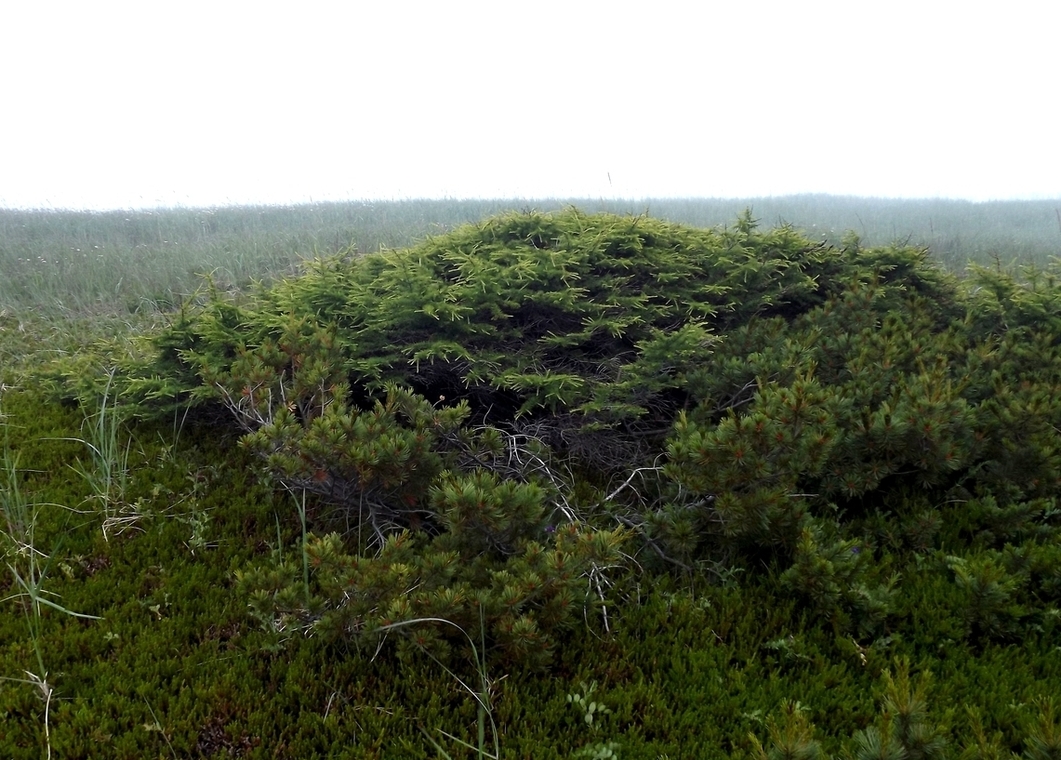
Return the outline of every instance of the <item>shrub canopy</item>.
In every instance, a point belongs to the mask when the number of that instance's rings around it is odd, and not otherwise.
[[[178,397],[225,407],[275,479],[297,494],[315,494],[332,504],[358,537],[315,544],[320,567],[345,568],[370,546],[383,547],[375,559],[403,571],[379,576],[391,595],[325,626],[322,609],[341,609],[347,584],[323,579],[316,607],[262,577],[286,615],[300,608],[304,624],[348,632],[417,612],[459,619],[471,627],[486,609],[495,635],[525,654],[546,629],[570,624],[566,611],[603,598],[601,569],[618,564],[621,550],[641,552],[640,562],[723,576],[754,561],[777,565],[778,577],[818,613],[867,637],[882,629],[891,608],[895,579],[873,562],[874,520],[894,520],[905,526],[899,545],[924,549],[941,528],[937,505],[965,501],[1016,509],[1045,530],[1061,475],[1061,300],[1051,279],[1037,276],[1023,282],[998,272],[979,271],[965,284],[941,271],[923,250],[900,245],[866,249],[854,237],[838,248],[810,240],[788,226],[762,232],[747,213],[728,229],[700,230],[646,218],[569,211],[504,215],[400,250],[319,260],[305,272],[238,299],[217,292],[154,339],[155,354],[123,381],[127,398]],[[398,561],[410,545],[392,543],[401,530],[410,530],[428,559]],[[417,610],[397,601],[410,583],[424,590]],[[259,614],[272,614],[269,599],[259,598]]]
[[[220,298],[160,338],[167,375],[183,377],[190,386],[207,379],[195,396],[214,396],[219,374],[243,367],[249,352],[270,370],[303,376],[305,386],[348,382],[357,400],[376,397],[391,383],[407,387],[435,403],[467,401],[474,421],[531,429],[554,445],[593,458],[597,446],[582,445],[585,433],[606,428],[610,437],[657,435],[668,428],[678,410],[695,405],[709,381],[711,357],[719,338],[752,322],[778,317],[789,321],[822,304],[870,270],[883,274],[901,290],[909,285],[931,299],[953,300],[941,274],[922,264],[922,252],[900,251],[868,261],[856,247],[839,250],[807,240],[789,227],[760,233],[748,215],[727,230],[699,230],[652,219],[586,214],[573,210],[557,214],[510,214],[462,228],[409,249],[324,260],[300,277],[283,281],[238,305]]]

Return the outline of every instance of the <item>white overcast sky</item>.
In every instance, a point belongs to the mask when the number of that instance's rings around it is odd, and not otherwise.
[[[970,198],[1061,198],[1061,1],[916,0],[613,2],[479,2],[227,2],[2,0],[0,9],[0,206],[91,208],[300,202],[309,200],[427,197],[737,197],[813,192],[883,196]]]

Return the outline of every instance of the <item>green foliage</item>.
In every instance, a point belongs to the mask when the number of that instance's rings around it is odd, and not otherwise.
[[[1001,745],[1001,737],[999,732],[989,736],[977,711],[966,707],[970,722],[968,734],[964,742],[963,749],[959,757],[963,760],[1002,760],[1013,757],[1012,753],[1008,753]]]
[[[46,587],[65,608],[103,617],[91,623],[44,611],[41,644],[54,683],[50,738],[55,757],[272,756],[279,750],[297,756],[434,758],[438,754],[420,726],[456,757],[463,741],[476,746],[479,703],[427,655],[451,648],[447,667],[478,693],[483,690],[464,661],[470,645],[462,635],[443,634],[444,623],[413,624],[364,639],[306,637],[292,627],[284,651],[276,651],[276,637],[246,619],[247,597],[232,590],[233,568],[272,567],[271,553],[283,546],[299,610],[304,604],[300,557],[285,550],[302,535],[297,514],[249,476],[254,459],[216,424],[198,418],[174,441],[170,425],[136,425],[128,499],[145,502],[144,530],[104,542],[95,516],[73,517],[54,509],[39,511],[36,544],[53,549]],[[577,624],[557,637],[545,678],[509,659],[489,667],[488,702],[505,756],[557,759],[619,743],[621,757],[735,757],[752,752],[747,737],[753,732],[769,747],[765,720],[786,700],[799,700],[823,756],[836,756],[858,730],[882,723],[873,695],[894,653],[937,673],[928,706],[930,723],[969,704],[980,711],[985,734],[1004,748],[1022,751],[1040,724],[1035,703],[1060,676],[1055,630],[1030,631],[1013,645],[972,650],[938,633],[961,623],[960,594],[946,574],[933,569],[920,573],[905,572],[890,642],[846,643],[800,611],[803,604],[748,575],[737,588],[702,587],[696,594],[668,577],[640,576],[610,608],[610,633]],[[82,412],[51,405],[34,393],[20,390],[5,399],[12,450],[20,452],[20,486],[29,501],[79,503],[90,492],[65,463],[82,452],[79,445],[60,440],[79,434]],[[42,756],[42,704],[30,686],[7,684],[0,689],[0,755],[18,760]],[[21,609],[12,603],[0,607],[0,675],[18,676],[34,660]],[[591,700],[608,705],[593,733],[566,697],[597,681]],[[209,516],[210,548],[192,550],[190,525],[177,518],[193,505]],[[947,746],[961,746],[970,734],[965,719],[951,719]],[[783,661],[766,644],[791,637],[801,657]],[[413,638],[419,631],[438,640],[422,650]],[[373,643],[388,635],[402,643],[376,651]],[[322,576],[310,577],[314,595]]]
[[[583,720],[588,727],[593,728],[595,718],[612,711],[604,704],[591,698],[597,687],[596,681],[589,684],[582,682],[580,692],[571,693],[567,695],[567,701],[581,712]]]
[[[965,622],[969,633],[975,638],[1004,638],[1016,635],[1021,619],[1027,615],[1027,610],[1017,602],[1017,593],[1028,579],[1011,573],[991,555],[980,555],[971,559],[949,558],[949,563],[954,573],[957,586],[965,595]]]
[[[111,533],[119,533],[135,523],[139,517],[125,500],[130,475],[128,466],[131,442],[122,440],[122,422],[117,404],[113,399],[110,383],[113,376],[113,370],[108,374],[107,383],[97,411],[86,415],[83,431],[84,438],[73,439],[85,446],[89,452],[89,463],[79,461],[72,467],[90,487],[92,501],[97,504],[103,516],[101,529],[106,540]]]
[[[360,556],[346,552],[338,534],[310,538],[305,548],[311,570],[310,594],[305,595],[300,560],[290,559],[239,574],[240,590],[249,597],[252,612],[271,630],[284,635],[319,634],[332,641],[348,641],[361,648],[378,646],[364,635],[375,634],[400,621],[435,617],[449,621],[476,638],[485,637],[489,646],[511,660],[518,660],[533,668],[549,663],[561,632],[572,630],[584,617],[585,609],[598,603],[591,583],[616,562],[620,537],[613,533],[580,531],[574,524],[557,528],[549,537],[542,532],[538,542],[523,538],[506,553],[495,546],[479,555],[454,549],[464,543],[480,547],[482,523],[469,522],[428,541],[418,541],[409,533],[390,535],[376,555]],[[415,648],[427,648],[443,658],[451,648],[445,639],[454,633],[451,628],[426,624],[407,631]]]
[[[980,271],[965,285],[935,267],[924,250],[900,245],[867,249],[853,236],[837,248],[810,240],[788,227],[762,232],[748,212],[726,229],[699,230],[648,219],[569,211],[507,214],[399,250],[319,260],[305,271],[235,300],[217,288],[154,338],[156,357],[126,362],[118,381],[122,397],[143,415],[176,401],[225,408],[276,483],[336,508],[319,514],[325,533],[342,523],[347,552],[360,557],[401,529],[424,533],[418,551],[437,542],[473,568],[478,557],[517,556],[522,542],[539,542],[544,525],[625,525],[642,534],[645,561],[723,577],[761,560],[815,613],[865,638],[883,630],[894,599],[894,574],[873,568],[874,553],[858,532],[871,529],[884,549],[929,551],[941,526],[935,505],[959,499],[1012,512],[1019,503],[1042,505],[1061,478],[1061,419],[1055,349],[1061,301],[1050,274],[1018,280],[999,272]],[[1037,537],[1052,536],[1050,524],[1039,520]]]
[[[884,691],[878,723],[856,732],[843,755],[854,760],[930,760],[945,758],[945,729],[934,721],[928,709],[928,692],[932,676],[927,672],[922,673],[916,684],[911,681],[909,661],[902,659],[896,662],[895,674],[888,672],[883,673]],[[755,757],[761,760],[776,760],[782,758],[809,760],[823,755],[821,745],[813,738],[815,729],[802,705],[785,700],[781,705],[779,721],[775,714],[767,719],[768,745],[764,746],[753,733],[750,737]]]
[[[711,355],[713,328],[819,298],[815,277],[827,265],[828,251],[785,229],[759,234],[750,226],[722,234],[667,225],[654,220],[585,215],[571,211],[556,215],[509,215],[462,229],[407,250],[323,261],[302,277],[278,283],[249,308],[238,308],[217,299],[197,319],[182,322],[160,339],[169,357],[201,371],[208,388],[217,374],[248,372],[248,350],[267,368],[307,356],[293,333],[306,338],[321,330],[332,333],[335,356],[314,352],[323,361],[312,365],[348,375],[356,388],[375,393],[389,383],[406,384],[429,398],[467,399],[487,419],[533,416],[542,410],[576,415],[564,424],[553,414],[550,431],[573,433],[591,424],[631,424],[673,413],[693,371]],[[298,366],[313,386],[311,367]]]
[[[613,712],[605,703],[592,698],[597,689],[597,683],[594,681],[589,683],[581,682],[579,690],[566,695],[567,702],[579,713],[587,733],[594,735],[601,729],[600,718]],[[619,757],[620,744],[614,741],[597,741],[584,745],[571,755],[576,758],[585,758],[589,760],[611,760]]]
[[[884,718],[890,727],[894,744],[902,748],[903,757],[912,760],[930,760],[943,757],[945,742],[942,737],[943,729],[932,722],[928,710],[928,692],[931,682],[931,674],[928,670],[922,673],[916,684],[912,683],[909,662],[904,660],[897,663],[895,675],[885,673],[885,695],[883,703]]]
[[[341,506],[347,513],[357,513],[357,521],[381,535],[387,527],[417,525],[433,516],[426,506],[429,488],[439,479],[445,460],[440,449],[447,444],[458,445],[456,427],[467,413],[466,407],[438,409],[404,389],[391,388],[386,397],[364,412],[328,400],[313,409],[312,414],[300,415],[281,404],[261,426],[243,438],[244,446],[262,456],[270,472],[290,490],[314,492]]]
[[[772,714],[767,722],[769,742],[768,748],[764,747],[754,735],[750,736],[754,747],[755,757],[759,760],[816,760],[822,755],[819,743],[813,739],[814,728],[807,718],[805,710],[798,702],[786,701],[782,703],[780,724]]]
[[[247,294],[231,294],[220,279],[161,329],[130,343],[116,338],[47,368],[41,391],[59,381],[90,413],[45,401],[34,382],[10,396],[20,425],[7,427],[18,468],[3,481],[21,505],[110,503],[112,518],[134,508],[138,530],[100,536],[98,515],[32,508],[33,546],[50,548],[35,588],[39,627],[27,627],[25,572],[0,578],[0,677],[61,672],[46,703],[23,687],[0,689],[0,755],[35,758],[46,739],[60,756],[428,756],[455,750],[545,758],[630,756],[934,758],[957,746],[970,756],[1050,756],[1057,720],[1042,697],[1061,676],[1057,645],[1061,575],[1057,506],[1061,301],[1050,271],[1016,276],[991,270],[956,281],[913,247],[866,248],[851,236],[834,248],[785,228],[761,232],[747,213],[728,229],[696,230],[653,220],[570,212],[511,214],[425,241],[410,249],[322,260]],[[67,464],[86,454],[100,451],[79,479]],[[44,560],[9,543],[7,561]],[[103,617],[92,624],[60,614],[65,609]]]
[[[975,640],[1007,640],[1019,635],[1031,621],[1041,623],[1051,616],[1055,616],[1061,599],[1061,546],[1054,537],[1043,543],[1028,541],[1019,545],[1011,545],[1002,550],[984,550],[967,557],[946,557],[947,564],[953,573],[955,584],[962,593],[962,608],[967,634]]]
[[[56,601],[57,595],[44,586],[52,566],[52,555],[43,550],[38,530],[42,511],[48,508],[64,511],[63,505],[33,503],[24,495],[20,486],[21,473],[17,456],[11,451],[6,418],[3,413],[3,394],[8,389],[0,384],[0,427],[3,433],[2,470],[0,474],[0,515],[4,519],[0,526],[0,556],[9,575],[11,592],[0,603],[12,602],[20,608],[25,622],[25,633],[29,638],[35,661],[35,667],[24,669],[20,677],[0,676],[0,681],[32,686],[42,704],[43,745],[46,757],[51,758],[51,705],[55,690],[54,680],[49,680],[49,672],[45,664],[44,637],[44,621],[47,612],[56,611],[64,615],[84,620],[99,620],[97,616],[72,611]]]
[[[304,259],[341,251],[354,243],[360,252],[405,247],[422,238],[529,204],[524,200],[413,200],[333,203],[323,202],[293,206],[147,209],[104,212],[0,209],[0,310],[85,311],[96,316],[101,310],[128,313],[170,309],[198,287],[200,273],[209,272],[228,288],[288,274]],[[958,272],[969,262],[1041,262],[1057,252],[1056,202],[1048,201],[971,203],[947,200],[905,200],[804,195],[781,197],[737,199],[661,199],[630,201],[598,199],[537,199],[532,205],[548,212],[574,203],[585,209],[629,215],[643,213],[673,222],[703,227],[724,224],[749,207],[765,220],[784,220],[807,231],[809,237],[838,244],[847,230],[858,229],[865,243],[879,246],[898,239],[930,247],[937,259]]]
[[[1056,760],[1061,757],[1061,725],[1053,698],[1045,698],[1038,701],[1037,705],[1039,714],[1036,721],[1029,727],[1025,746],[1024,757],[1028,760]]]
[[[806,599],[812,612],[832,621],[834,625],[842,629],[854,629],[863,637],[872,637],[881,631],[892,606],[898,578],[892,577],[881,583],[874,583],[872,576],[875,570],[870,549],[857,540],[844,540],[829,537],[816,521],[808,520],[797,542],[793,564],[780,576],[781,586]]]
[[[731,409],[717,425],[698,425],[682,414],[674,426],[674,437],[668,449],[668,475],[689,492],[711,496],[710,518],[725,538],[749,540],[761,544],[783,543],[798,529],[806,512],[807,494],[799,493],[799,480],[818,475],[837,436],[835,424],[839,399],[827,398],[819,384],[812,378],[796,378],[791,386],[765,385],[751,398],[752,412],[740,414]]]
[[[692,230],[650,220],[585,215],[573,210],[557,215],[507,215],[401,251],[323,261],[299,278],[278,282],[252,301],[236,304],[215,291],[205,309],[185,316],[157,338],[159,353],[156,371],[129,376],[124,397],[146,404],[163,395],[221,403],[245,433],[242,443],[261,456],[270,475],[292,492],[311,492],[340,507],[343,521],[357,525],[352,557],[401,528],[437,534],[422,550],[451,552],[468,574],[467,596],[493,589],[497,599],[481,599],[498,636],[533,652],[528,642],[549,635],[538,624],[566,625],[574,578],[601,591],[599,568],[613,564],[619,534],[598,531],[596,542],[578,542],[573,575],[538,557],[545,526],[582,523],[547,462],[561,456],[573,467],[609,478],[656,455],[675,413],[692,402],[691,390],[715,348],[713,332],[760,315],[801,312],[826,298],[818,281],[833,268],[829,251],[786,228],[760,234],[748,214],[730,231]],[[543,617],[523,614],[520,587],[543,588]],[[427,603],[415,616],[451,615],[464,627],[466,615],[454,601],[446,613]],[[161,376],[185,385],[161,393],[152,378]],[[801,463],[785,460],[775,466],[781,478]],[[403,581],[400,573],[383,581],[397,595]],[[278,614],[289,614],[290,601],[277,591]],[[353,632],[361,623],[330,623],[324,625]],[[549,491],[556,505],[550,518],[543,504]],[[318,612],[306,599],[310,619]]]

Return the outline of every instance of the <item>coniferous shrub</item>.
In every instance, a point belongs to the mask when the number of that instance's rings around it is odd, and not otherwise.
[[[751,738],[755,757],[759,760],[816,760],[823,755],[820,745],[813,737],[815,728],[808,719],[803,708],[797,703],[787,701],[782,704],[780,722],[773,714],[767,719],[768,743],[765,747],[753,734]]]
[[[1058,744],[1057,713],[1041,696],[1058,680],[1057,638],[1061,584],[1057,497],[1057,292],[1047,275],[977,274],[960,283],[939,272],[914,248],[820,247],[789,231],[760,232],[745,218],[732,229],[701,234],[649,221],[572,215],[489,224],[423,244],[411,296],[402,277],[369,280],[408,252],[324,262],[254,294],[210,296],[185,310],[149,351],[112,342],[106,354],[80,356],[65,367],[81,390],[93,388],[92,366],[118,366],[113,385],[141,414],[196,403],[181,434],[172,420],[131,426],[129,500],[145,510],[138,531],[104,542],[96,515],[40,510],[36,547],[49,550],[48,592],[58,604],[102,617],[94,623],[51,615],[39,633],[45,666],[58,680],[50,714],[53,748],[61,756],[270,755],[432,756],[421,730],[471,738],[478,708],[458,682],[482,683],[508,754],[550,758],[617,750],[627,756],[831,756],[940,757],[942,740],[974,757],[1052,757]],[[436,288],[459,310],[473,295],[441,262],[458,260],[453,240],[484,252],[459,264],[488,273],[476,286],[486,295],[502,263],[554,256],[583,281],[602,281],[615,251],[660,309],[649,329],[645,302],[578,288],[573,277],[524,285],[525,273],[501,283],[514,306],[461,318],[425,315],[415,351],[400,320],[359,332],[353,302],[367,312]],[[70,467],[83,412],[45,403],[29,383],[7,394],[18,486],[38,504],[92,505]],[[32,692],[4,679],[0,755],[40,757],[43,707]],[[0,618],[0,679],[18,678],[33,657],[19,606]],[[611,711],[593,736],[565,696],[594,681]],[[618,334],[585,338],[586,297],[627,321]],[[664,299],[664,286],[713,292],[698,317]],[[651,278],[694,248],[705,263],[653,291]],[[881,678],[897,654],[940,675],[931,694],[900,668]],[[279,498],[252,480],[261,473],[296,496]],[[522,292],[532,292],[544,332],[533,330]],[[485,381],[469,376],[466,356],[481,360]],[[538,343],[571,338],[571,355]],[[469,640],[479,679],[467,681]],[[568,288],[549,311],[545,291]],[[20,544],[7,560],[40,555]],[[590,262],[595,239],[609,254]],[[637,271],[642,251],[656,270]],[[265,631],[246,621],[248,606]]]
[[[1061,316],[1061,296],[1050,273],[1023,278],[981,269],[966,284],[942,272],[921,249],[898,245],[866,249],[853,236],[837,247],[811,241],[787,227],[762,232],[748,213],[726,230],[698,230],[649,219],[567,212],[510,214],[458,229],[407,249],[317,261],[300,274],[236,299],[216,290],[154,338],[155,356],[133,360],[114,380],[142,413],[170,398],[226,412],[273,479],[296,494],[316,497],[311,529],[325,535],[341,528],[337,557],[370,557],[401,531],[411,531],[417,551],[456,552],[464,569],[486,555],[490,572],[467,569],[466,581],[516,600],[490,579],[534,545],[549,553],[562,525],[581,532],[608,531],[603,542],[618,551],[617,524],[640,534],[639,564],[722,578],[764,562],[782,587],[822,617],[862,637],[884,630],[895,592],[887,551],[929,552],[941,531],[940,504],[969,503],[960,523],[994,543],[1053,536],[1050,497],[1061,479]],[[976,637],[1003,635],[1023,619],[1015,607],[990,601],[1009,584],[976,558],[952,577],[971,595],[966,628]],[[276,613],[321,622],[329,601],[297,612],[280,594]],[[1054,588],[1054,562],[1037,549],[1043,590]],[[599,576],[584,564],[582,580]]]
[[[179,394],[225,407],[245,433],[243,444],[262,457],[268,472],[291,491],[318,495],[386,548],[390,530],[426,530],[428,540],[458,554],[473,585],[493,583],[507,608],[517,604],[513,587],[468,570],[486,556],[518,557],[526,547],[558,540],[563,525],[582,525],[588,515],[571,503],[570,480],[557,473],[571,471],[600,486],[656,459],[676,413],[691,403],[721,330],[757,316],[795,314],[823,300],[834,258],[826,246],[806,241],[789,228],[760,234],[747,216],[729,231],[693,230],[657,221],[568,212],[555,215],[510,215],[465,228],[408,250],[320,262],[299,278],[278,282],[252,299],[237,303],[214,291],[203,309],[183,317],[158,338],[158,373],[177,380]],[[594,550],[572,560],[583,583],[612,561],[619,539],[606,516]],[[536,519],[513,526],[512,487],[547,486],[551,507],[538,500]],[[317,601],[298,612],[274,576],[258,606],[273,598],[278,616],[319,618]],[[472,511],[438,495],[475,481],[482,496]],[[135,378],[126,389],[133,395],[147,387]],[[559,457],[567,462],[557,471],[547,464]],[[634,514],[625,524],[639,526],[643,518]]]

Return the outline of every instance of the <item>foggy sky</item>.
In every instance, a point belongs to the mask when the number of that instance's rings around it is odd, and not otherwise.
[[[695,2],[639,4],[584,2],[342,2],[289,4],[288,9],[243,2],[102,2],[96,3],[6,3],[0,11],[0,71],[5,72],[0,117],[0,206],[96,208],[298,202],[310,200],[422,197],[739,197],[811,192],[901,197],[1061,198],[1061,155],[1057,72],[1061,70],[1061,3],[1017,2],[987,6],[956,2]]]

